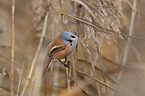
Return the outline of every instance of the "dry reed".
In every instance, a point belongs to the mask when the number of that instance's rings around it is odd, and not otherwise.
[[[1,96],[11,95],[12,96],[16,95],[27,96],[39,95],[44,96],[83,96],[81,95],[90,96],[137,96],[144,96],[145,92],[144,91],[145,87],[143,86],[144,82],[144,68],[144,40],[144,23],[141,21],[144,21],[144,1],[130,0],[32,0],[30,4],[30,0],[21,0],[16,2],[13,0],[10,2],[3,0],[0,3],[0,12],[2,13],[0,23],[0,95]],[[47,45],[59,34],[64,31],[69,31],[77,35],[79,40],[76,48],[72,54],[68,58],[71,64],[69,69],[64,67],[56,61],[53,62],[44,79],[44,81],[40,79],[41,70],[40,66],[45,63],[41,60],[45,57],[47,58],[45,50]],[[39,64],[37,70],[34,69]],[[5,73],[9,73],[8,75],[4,75]],[[15,14],[15,7],[17,11]],[[9,21],[12,19],[11,24]],[[25,67],[23,63],[23,62],[25,62]],[[6,68],[6,71],[3,70]],[[8,9],[13,8],[10,10]],[[111,87],[116,86],[118,87]]]
[[[12,0],[12,38],[11,45],[12,43],[11,48],[11,96],[15,95],[14,94],[14,60],[15,56],[14,58],[15,54],[14,51],[15,53],[14,49],[15,51],[15,0]]]

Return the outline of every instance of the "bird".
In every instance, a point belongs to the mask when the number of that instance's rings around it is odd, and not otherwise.
[[[47,70],[50,66],[51,65],[51,61],[54,59],[58,59],[65,67],[68,67],[68,65],[63,63],[60,59],[66,58],[69,54],[70,55],[76,46],[78,42],[78,40],[77,36],[70,32],[62,32],[61,34],[56,37],[56,39],[51,42],[47,47],[48,55],[47,53],[48,59],[47,64],[45,66],[43,72],[43,76],[44,76]]]

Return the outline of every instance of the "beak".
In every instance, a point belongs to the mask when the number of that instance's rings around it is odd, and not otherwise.
[[[72,41],[75,41],[74,37],[73,39],[72,37]]]

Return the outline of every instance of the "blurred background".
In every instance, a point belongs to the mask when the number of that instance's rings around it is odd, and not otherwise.
[[[145,52],[145,26],[145,1],[143,0],[15,0],[15,24],[14,67],[14,80],[13,87],[14,96],[145,96]],[[12,0],[0,0],[0,96],[10,96],[11,92],[11,58],[12,26]],[[72,54],[68,57],[68,61],[70,61],[70,66],[69,70],[56,60],[53,60],[52,64],[44,78],[42,78],[42,71],[43,67],[47,62],[47,45],[61,33],[64,31],[68,31],[73,33],[77,35],[79,39],[78,44],[76,48]],[[37,57],[31,78],[28,77],[34,57],[38,47],[42,32],[44,29],[43,25],[47,28],[44,40],[41,47],[40,53]],[[47,17],[47,24],[44,22]],[[26,82],[29,80],[28,85]],[[45,15],[48,14],[48,17]]]

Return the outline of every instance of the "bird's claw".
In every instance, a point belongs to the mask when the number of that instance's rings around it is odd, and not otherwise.
[[[70,62],[71,61],[67,61],[67,64],[64,64],[65,67],[69,68]]]

